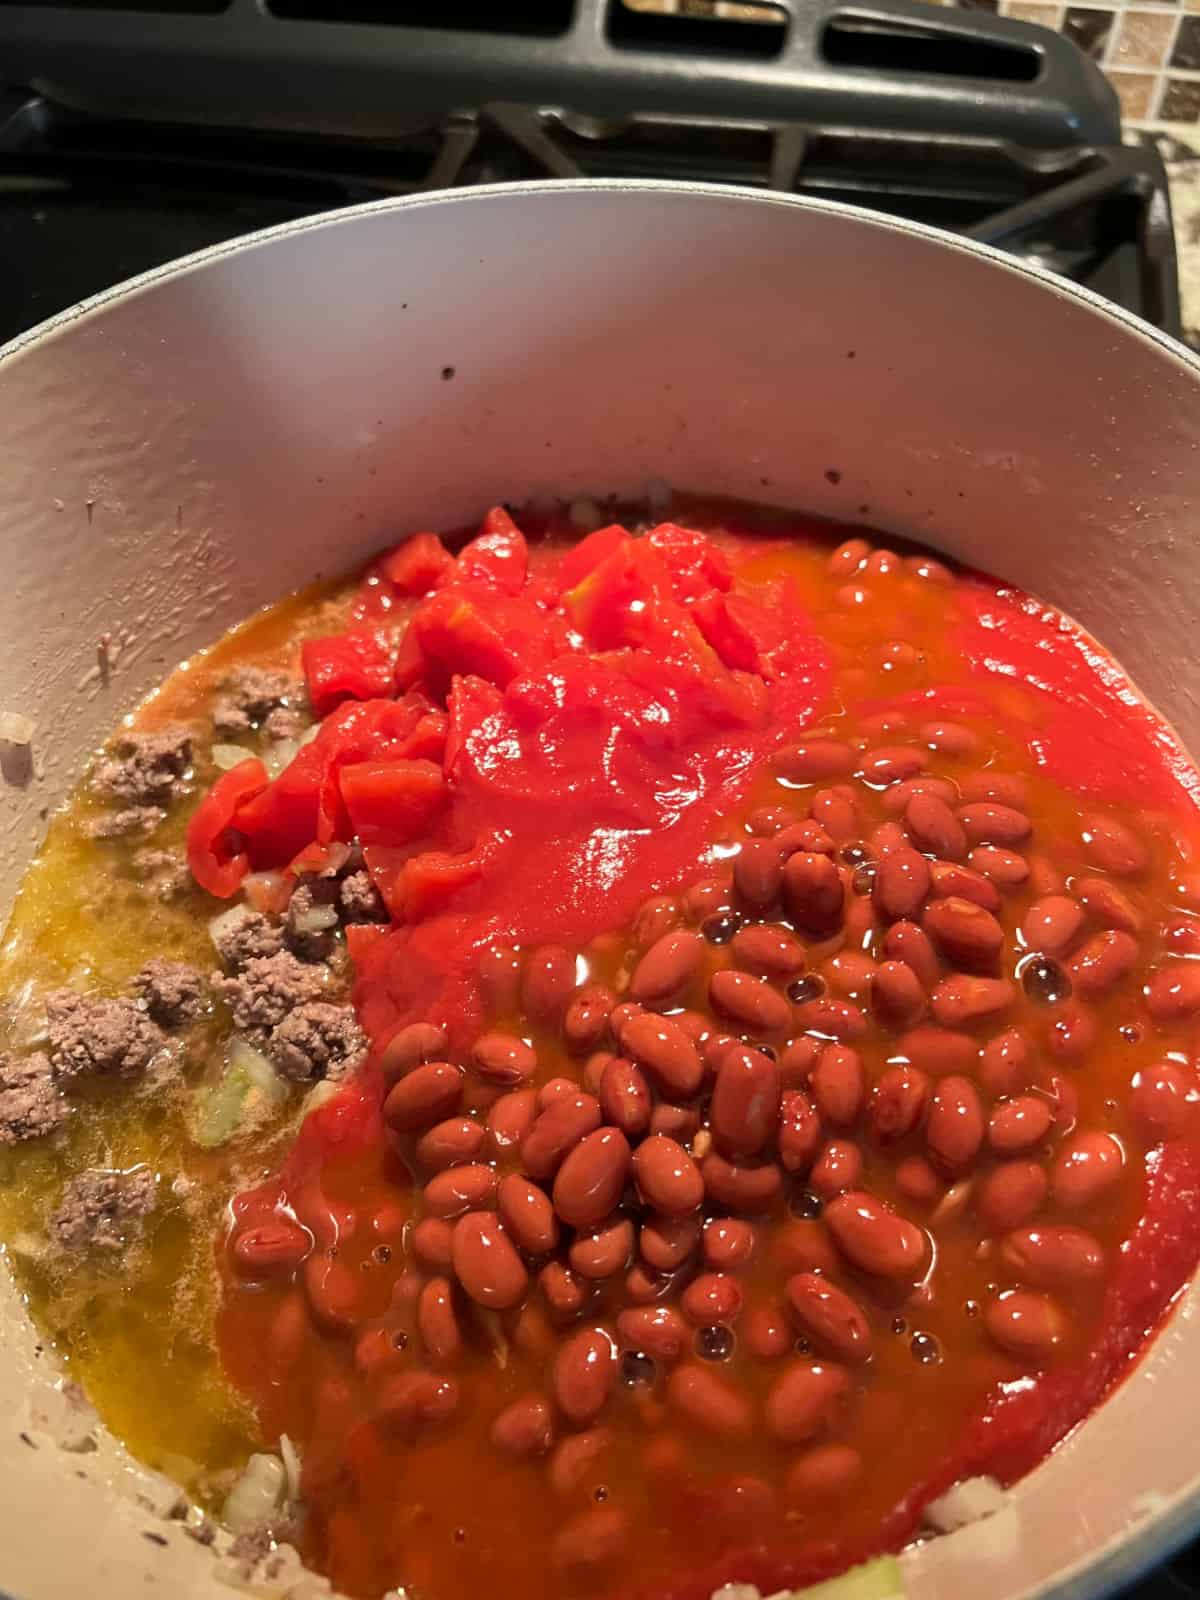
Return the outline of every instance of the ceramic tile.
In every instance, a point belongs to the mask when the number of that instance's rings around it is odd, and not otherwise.
[[[1136,11],[1127,11],[1122,14],[1109,59],[1114,67],[1146,67],[1161,68],[1166,65],[1178,19],[1172,13]]]

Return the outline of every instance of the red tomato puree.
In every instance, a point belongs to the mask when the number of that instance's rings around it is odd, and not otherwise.
[[[371,566],[347,632],[303,647],[319,732],[275,781],[253,760],[222,776],[192,821],[189,858],[202,884],[229,897],[250,870],[316,871],[360,844],[391,923],[347,930],[370,1063],[304,1123],[282,1170],[235,1200],[222,1246],[221,1357],[272,1441],[285,1432],[303,1453],[303,1552],[344,1593],[419,1597],[706,1596],[723,1581],[802,1585],[907,1541],[931,1497],[980,1472],[1009,1483],[1039,1461],[1118,1381],[1196,1265],[1200,1146],[1192,1035],[1200,1009],[1196,771],[1111,661],[1068,620],[990,579],[801,523],[756,535],[716,511],[634,536],[615,524],[576,542],[493,511],[457,555],[423,533]]]

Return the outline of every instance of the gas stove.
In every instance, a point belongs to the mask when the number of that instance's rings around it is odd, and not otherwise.
[[[84,297],[182,254],[287,220],[375,199],[447,187],[538,178],[670,178],[735,184],[833,199],[940,226],[995,245],[1087,286],[1174,335],[1181,333],[1175,245],[1165,171],[1153,146],[1123,146],[1116,97],[1096,66],[1062,36],[982,11],[935,9],[905,0],[767,0],[732,8],[691,0],[679,16],[646,10],[641,0],[222,0],[42,0],[0,3],[0,339],[6,339]],[[1200,1545],[1125,1592],[1125,1600],[1185,1600],[1200,1596]]]

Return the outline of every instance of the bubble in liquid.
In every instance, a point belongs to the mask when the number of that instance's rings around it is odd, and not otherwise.
[[[733,1352],[735,1341],[733,1331],[724,1325],[715,1325],[699,1329],[695,1342],[697,1354],[704,1360],[718,1362],[729,1360]]]

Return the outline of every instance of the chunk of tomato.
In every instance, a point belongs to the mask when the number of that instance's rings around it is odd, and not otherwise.
[[[323,717],[346,699],[366,700],[391,694],[394,682],[396,650],[389,631],[383,628],[359,627],[337,634],[306,641],[300,650],[310,700],[317,717]]]
[[[429,532],[422,532],[411,536],[382,558],[379,565],[382,573],[399,592],[410,596],[423,596],[446,581],[454,567],[454,559],[436,535]]]
[[[187,853],[189,866],[196,883],[218,898],[229,898],[238,890],[249,869],[249,859],[235,820],[241,808],[268,787],[268,777],[262,761],[251,757],[221,775],[202,800],[190,820],[187,832]]]
[[[364,844],[402,844],[425,836],[446,802],[446,784],[441,768],[428,760],[371,760],[342,767],[339,774],[339,788],[354,832]]]

